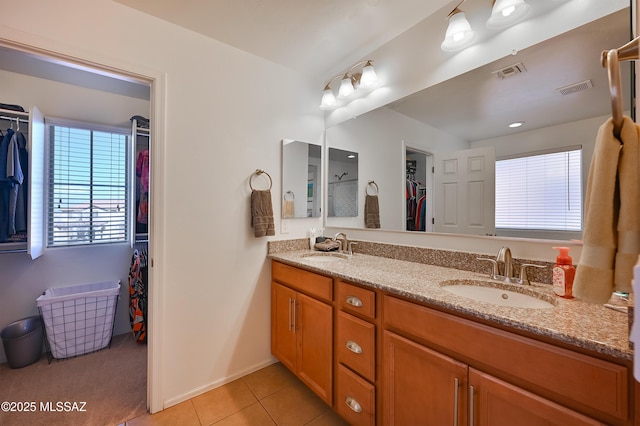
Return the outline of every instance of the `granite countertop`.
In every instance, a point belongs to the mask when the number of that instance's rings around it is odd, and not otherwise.
[[[565,299],[555,296],[551,285],[535,283],[525,287],[527,292],[537,294],[539,298],[552,302],[556,306],[542,309],[505,307],[477,301],[450,293],[442,288],[445,282],[451,280],[471,280],[490,281],[486,274],[363,254],[356,254],[343,260],[330,262],[315,262],[304,257],[314,252],[310,250],[295,250],[269,254],[269,258],[312,271],[333,276],[439,307],[492,322],[518,330],[522,330],[595,352],[626,360],[633,360],[633,350],[629,348],[627,314],[600,305],[590,304],[574,299]]]

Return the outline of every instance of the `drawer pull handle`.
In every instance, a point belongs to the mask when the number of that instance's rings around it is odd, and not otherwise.
[[[459,395],[459,380],[456,376],[456,378],[454,378],[454,423],[453,421],[454,426],[458,426],[458,417]]]
[[[474,403],[475,405],[474,397],[475,389],[473,385],[470,385],[469,388],[469,423],[470,426],[474,426],[475,424],[475,410]]]
[[[346,348],[348,349],[354,353],[359,354],[361,354],[363,351],[360,345],[357,344],[357,343],[350,340],[347,340],[345,344]]]
[[[357,413],[361,413],[362,412],[362,408],[361,406],[354,398],[350,397],[346,397],[345,402],[348,407],[353,411]]]
[[[363,305],[362,301],[357,297],[355,296],[348,296],[346,299],[346,303],[355,307],[362,307]]]

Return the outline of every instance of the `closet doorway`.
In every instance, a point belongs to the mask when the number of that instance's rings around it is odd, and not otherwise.
[[[433,154],[414,148],[406,147],[404,154],[405,162],[406,192],[404,212],[405,212],[405,231],[430,232],[433,230]]]
[[[151,118],[154,108],[151,100],[154,82],[133,74],[117,74],[109,67],[70,59],[64,56],[0,40],[1,103],[22,105],[26,110],[35,106],[42,111],[46,122],[47,116],[101,124],[130,130],[133,147],[130,159],[131,181],[130,190],[135,191],[141,177],[136,173],[136,163],[147,142],[148,158],[146,171],[148,174],[156,146],[154,135],[150,133],[154,126],[149,126],[146,133],[140,119],[134,121],[133,116]],[[113,336],[122,338],[132,336],[129,314],[129,276],[134,250],[133,244],[106,244],[99,247],[81,246],[47,250],[36,268],[26,254],[0,255],[0,267],[11,276],[19,276],[24,285],[17,290],[2,288],[3,297],[0,301],[0,322],[5,323],[34,314],[35,301],[31,295],[41,293],[45,288],[76,284],[79,275],[97,281],[120,279],[121,289],[114,327]],[[148,217],[143,226],[139,223],[140,197],[133,197],[131,210],[132,240],[138,249],[144,249],[148,255],[154,238],[152,234],[154,215],[151,196],[147,205]],[[145,348],[145,365],[140,374],[144,376],[146,387],[138,397],[143,399],[148,410],[152,404],[151,378],[154,367],[151,347],[141,343],[139,347]],[[153,273],[146,276],[148,286],[152,287]],[[149,195],[152,184],[146,181],[146,190]],[[148,312],[152,310],[152,301],[147,299]],[[147,333],[152,326],[147,323]],[[114,376],[122,371],[113,371]]]

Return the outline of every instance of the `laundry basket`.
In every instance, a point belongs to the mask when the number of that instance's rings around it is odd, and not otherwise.
[[[115,317],[115,313],[120,291],[120,281],[108,281],[47,289],[36,301],[41,316],[44,324],[45,340],[49,361],[53,358],[62,359],[81,355],[102,349],[110,345]]]

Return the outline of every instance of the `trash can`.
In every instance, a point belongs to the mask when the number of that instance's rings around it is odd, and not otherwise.
[[[38,361],[42,352],[43,334],[42,322],[40,316],[32,316],[8,324],[0,333],[5,353],[9,367],[15,369],[24,367]]]

